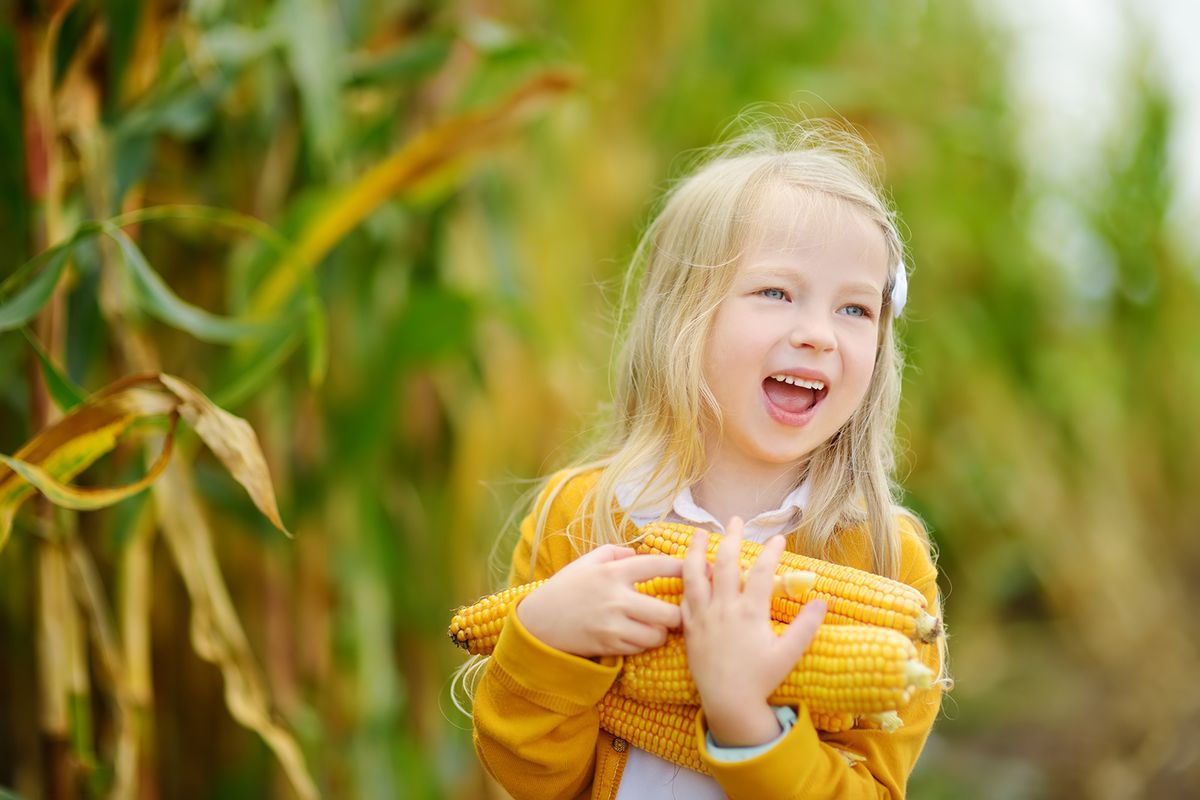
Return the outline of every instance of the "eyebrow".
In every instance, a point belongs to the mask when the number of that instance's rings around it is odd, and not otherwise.
[[[744,275],[746,280],[752,282],[775,278],[785,280],[794,280],[799,276],[796,271],[782,267],[750,267]],[[841,285],[839,288],[845,291],[881,296],[883,289],[865,281],[853,281]]]
[[[870,283],[857,281],[843,285],[842,288],[848,291],[855,292],[861,291],[866,294],[877,295],[882,295],[882,289]]]

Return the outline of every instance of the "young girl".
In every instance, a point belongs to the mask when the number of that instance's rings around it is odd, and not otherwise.
[[[905,300],[906,279],[896,221],[874,180],[869,151],[859,139],[830,128],[795,126],[781,132],[766,126],[723,147],[671,190],[639,246],[631,272],[640,274],[640,296],[621,351],[611,433],[587,462],[550,476],[525,521],[512,560],[510,584],[551,578],[514,609],[474,691],[476,749],[486,768],[517,798],[900,798],[940,706],[939,690],[925,692],[901,713],[903,727],[892,733],[856,728],[836,735],[815,730],[804,709],[772,708],[766,699],[806,649],[825,610],[811,601],[782,637],[768,624],[769,575],[785,546],[910,583],[937,609],[936,573],[924,529],[894,501],[892,433],[899,397],[901,364],[892,325]],[[620,671],[623,656],[663,644],[668,630],[682,627],[703,710],[696,737],[709,776],[673,766],[599,729],[597,705]],[[638,527],[654,520],[684,522],[727,535],[709,569],[696,546],[684,561],[662,556],[632,556]],[[680,607],[634,592],[633,583],[657,575],[684,575],[684,604]],[[767,550],[741,586],[735,557],[741,537],[767,542]],[[937,645],[925,645],[922,659],[938,673],[943,660]]]

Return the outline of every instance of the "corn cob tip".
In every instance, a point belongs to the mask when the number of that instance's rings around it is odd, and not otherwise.
[[[936,641],[943,631],[942,625],[940,619],[926,612],[920,612],[916,617],[915,632],[916,638],[923,643],[930,643]]]
[[[877,726],[885,732],[891,733],[903,726],[903,721],[897,712],[893,711],[886,711],[868,715],[869,722]]]
[[[463,635],[462,614],[465,608],[461,606],[454,614],[447,631],[450,641],[457,646],[467,650],[469,646]]]
[[[911,659],[905,664],[904,673],[905,681],[908,686],[923,689],[929,688],[933,682],[933,673],[931,669],[919,661]]]

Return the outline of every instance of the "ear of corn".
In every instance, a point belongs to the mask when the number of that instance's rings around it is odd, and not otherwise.
[[[804,656],[770,699],[774,704],[807,705],[817,728],[835,733],[858,724],[892,730],[900,719],[893,714],[909,702],[915,690],[929,686],[933,673],[920,662],[915,646],[905,636],[891,629],[861,625],[821,626]],[[683,637],[673,633],[664,645],[626,658],[613,692],[644,702],[699,705],[699,696],[690,676]],[[512,604],[542,584],[538,582],[508,589],[486,598],[456,614],[449,630],[452,641],[475,654],[490,655]],[[643,591],[661,596],[678,590],[674,578],[658,578],[640,585]],[[775,623],[777,631],[784,629],[782,623]]]
[[[700,712],[699,706],[644,702],[610,692],[598,704],[601,728],[635,746],[669,762],[703,773],[707,771],[701,759],[697,743],[697,717]],[[857,719],[851,715],[833,715],[810,712],[810,718],[817,729],[832,733],[839,733],[853,728]],[[866,727],[881,727],[889,731],[900,725],[898,716],[892,713],[865,717]]]
[[[518,585],[484,597],[471,606],[461,608],[453,615],[449,629],[449,635],[452,642],[474,655],[487,655],[491,653],[497,642],[505,620],[514,605],[521,599],[544,584],[545,579],[534,582]]]
[[[698,706],[676,705],[642,702],[609,691],[598,705],[601,728],[637,747],[667,761],[706,774],[697,744],[696,719],[700,711]]]
[[[939,620],[928,612],[926,598],[913,587],[869,572],[785,551],[780,558],[777,574],[798,571],[816,575],[812,588],[796,597],[778,596],[773,600],[772,617],[780,622],[791,622],[805,601],[816,598],[823,599],[829,608],[824,621],[834,624],[867,624],[895,629],[916,641],[927,642],[935,641],[942,630]],[[655,522],[641,528],[643,536],[634,546],[639,553],[659,553],[682,558],[690,545],[697,528],[677,523]],[[743,540],[741,552],[742,569],[748,569],[764,548],[762,544]],[[713,561],[721,536],[710,533],[707,544],[707,560]]]
[[[544,580],[516,586],[484,597],[471,606],[458,609],[452,618],[449,630],[451,641],[474,655],[487,655],[494,649],[505,620],[512,608],[518,601],[543,584]],[[815,583],[817,575],[809,571],[783,572],[775,576],[774,603],[793,602],[792,598],[805,596]],[[638,591],[677,605],[682,601],[683,589],[682,577],[657,577],[634,585]]]
[[[896,631],[870,626],[844,625],[821,627],[805,655],[769,699],[774,705],[797,705],[804,702],[814,713],[863,715],[894,711],[907,705],[916,689],[929,687],[934,676],[920,661],[913,643]],[[690,675],[684,639],[680,634],[671,634],[664,645],[626,658],[615,687],[619,693],[642,701],[675,704],[700,704],[700,697]]]

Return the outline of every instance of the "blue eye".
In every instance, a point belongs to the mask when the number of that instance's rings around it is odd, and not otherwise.
[[[854,317],[868,318],[872,315],[870,311],[866,306],[854,304],[844,307],[843,311],[848,315]]]
[[[772,299],[786,299],[786,293],[784,290],[774,287],[771,288],[763,289],[759,293]]]

